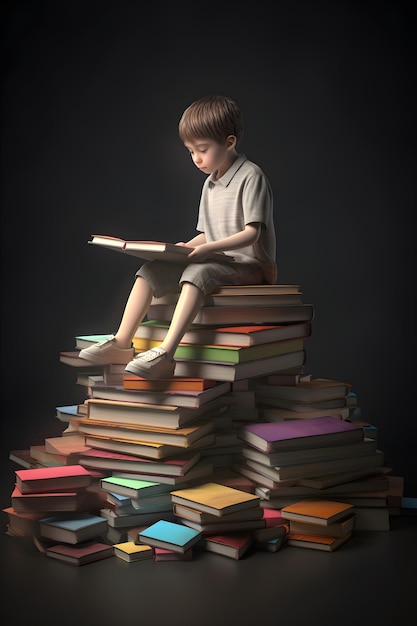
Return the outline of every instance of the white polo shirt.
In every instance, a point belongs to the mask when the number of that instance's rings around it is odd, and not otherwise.
[[[239,249],[226,252],[235,257],[236,261],[247,262],[257,261],[262,267],[266,282],[274,283],[277,275],[276,256],[276,239],[273,215],[273,195],[269,182],[259,166],[249,161],[244,155],[240,155],[225,174],[218,181],[213,178],[215,173],[209,176],[204,183],[201,196],[196,230],[204,233],[207,242],[219,240],[244,230],[246,225],[257,222],[262,224],[260,236],[258,240],[254,245]]]

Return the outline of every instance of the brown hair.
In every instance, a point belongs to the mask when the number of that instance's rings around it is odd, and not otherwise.
[[[229,135],[235,135],[238,143],[243,133],[243,119],[242,114],[237,104],[231,99],[227,97],[216,95],[204,97],[192,103],[184,112],[179,122],[179,136],[182,141],[201,139],[211,139],[219,143],[223,143]]]

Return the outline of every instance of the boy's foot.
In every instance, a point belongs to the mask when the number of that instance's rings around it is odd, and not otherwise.
[[[157,347],[136,355],[134,359],[128,363],[125,369],[128,372],[147,379],[171,378],[174,374],[175,364],[175,360],[169,360],[167,353],[164,349]]]
[[[91,363],[100,365],[115,364],[127,364],[131,359],[134,353],[134,348],[122,349],[116,346],[114,337],[110,338],[111,339],[96,343],[91,346],[80,351],[78,357],[86,360]]]

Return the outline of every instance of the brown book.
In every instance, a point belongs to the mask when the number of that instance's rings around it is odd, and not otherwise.
[[[331,500],[315,499],[305,499],[292,504],[281,509],[281,515],[283,519],[290,520],[295,520],[313,523],[322,526],[327,526],[332,523],[343,519],[352,515],[355,507],[351,504]]]
[[[249,550],[253,543],[253,537],[251,532],[236,532],[204,536],[202,545],[206,551],[225,556],[237,560],[241,559]]]
[[[352,532],[355,526],[355,513],[343,520],[334,522],[326,526],[324,526],[314,523],[295,520],[290,520],[289,525],[290,532],[305,534],[311,534],[330,537],[343,537]]]
[[[348,541],[352,537],[352,532],[347,534],[342,537],[333,537],[308,534],[295,533],[290,531],[287,538],[287,544],[290,546],[319,550],[323,551],[332,552]]]
[[[250,305],[234,306],[230,305],[226,306],[202,306],[193,321],[196,324],[220,325],[255,324],[279,324],[312,321],[314,314],[314,308],[312,304],[305,303],[301,304],[292,304],[272,306],[262,306]],[[158,320],[167,321],[171,320],[175,308],[175,304],[158,305],[150,305],[148,312],[148,318]]]

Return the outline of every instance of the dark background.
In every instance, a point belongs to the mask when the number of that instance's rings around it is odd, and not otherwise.
[[[3,53],[1,167],[2,229],[2,461],[11,483],[2,480],[6,507],[12,487],[12,472],[7,460],[10,449],[27,448],[63,431],[55,415],[55,406],[76,403],[83,397],[72,370],[59,363],[59,350],[73,350],[75,335],[115,331],[137,268],[137,260],[87,246],[91,233],[173,241],[194,236],[200,190],[204,180],[177,137],[177,123],[185,107],[200,96],[219,92],[237,99],[245,115],[245,134],[239,150],[262,167],[274,188],[279,270],[278,282],[300,282],[306,302],[313,302],[316,312],[312,335],[307,344],[307,372],[350,382],[359,399],[364,418],[378,426],[380,446],[397,475],[405,476],[406,495],[417,496],[415,461],[415,249],[415,3],[401,1],[371,2],[292,2],[241,4],[171,3],[165,6],[135,2],[5,2],[2,6]]]

